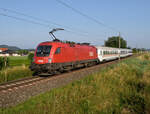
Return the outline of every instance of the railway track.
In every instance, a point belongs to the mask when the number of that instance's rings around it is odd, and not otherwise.
[[[119,61],[118,60],[112,61],[111,61],[104,63],[99,64],[94,66],[80,69],[72,71],[73,72],[68,72],[60,74],[54,76],[46,77],[40,77],[38,76],[25,78],[9,82],[1,84],[0,85],[0,107],[6,107],[15,105],[26,100],[32,96],[33,96],[37,95],[43,92],[45,92],[53,88],[59,87],[66,84],[71,82],[74,80],[78,80],[85,76],[93,73],[94,72],[98,72],[100,68],[102,68],[112,64],[114,64]],[[127,58],[122,58],[125,59]],[[16,96],[18,97],[15,97]]]
[[[4,92],[11,89],[21,86],[30,84],[31,83],[39,81],[45,79],[41,77],[27,77],[25,78],[24,78],[17,80],[12,81],[1,84],[0,85],[0,92]]]

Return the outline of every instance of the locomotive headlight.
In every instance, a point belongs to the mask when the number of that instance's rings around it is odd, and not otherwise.
[[[52,59],[50,57],[48,60],[48,63],[51,63],[52,61]]]

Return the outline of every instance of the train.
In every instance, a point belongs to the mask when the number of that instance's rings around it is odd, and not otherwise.
[[[97,50],[98,58],[100,62],[108,61],[113,60],[120,58],[127,57],[127,56],[131,56],[132,54],[132,50],[130,49],[124,49],[120,48],[122,49],[117,48],[105,47],[100,46],[96,46]]]
[[[131,56],[132,54],[132,50],[128,49],[122,49],[106,47],[98,46],[93,46],[88,43],[79,43],[69,42],[71,41],[64,42],[56,38],[54,34],[53,33],[59,30],[65,30],[61,28],[56,28],[51,31],[48,33],[52,36],[53,40],[40,43],[37,47],[34,54],[33,61],[29,68],[33,71],[34,71],[34,74],[41,75],[51,75],[59,73],[66,71],[70,71],[70,70],[79,68],[92,66],[98,64],[102,62],[113,60],[124,57]]]
[[[57,40],[55,41],[49,41],[40,43],[37,47],[35,51],[35,52],[32,64],[30,65],[30,69],[36,73],[37,74],[44,74],[48,75],[55,74],[59,72],[60,73],[65,71],[69,71],[73,69],[84,67],[86,67],[98,64],[102,62],[114,60],[116,59],[125,57],[133,55],[132,54],[132,50],[130,49],[124,49],[114,48],[99,46],[93,46],[86,43],[77,44],[58,41]]]
[[[96,47],[83,44],[79,44],[65,43],[57,41],[52,41],[54,42],[44,42],[40,43],[36,49],[33,60],[33,62],[30,67],[30,69],[38,74],[45,73],[52,74],[58,72],[62,72],[68,70],[74,69],[80,67],[89,66],[95,64],[97,64],[99,60],[98,60],[97,56],[97,52]]]

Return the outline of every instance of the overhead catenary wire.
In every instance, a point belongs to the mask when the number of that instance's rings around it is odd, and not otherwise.
[[[78,13],[80,15],[98,24],[101,25],[117,33],[117,34],[119,33],[119,34],[123,34],[126,37],[126,35],[121,31],[115,28],[107,25],[107,24],[104,23],[99,21],[100,21],[93,17],[92,16],[88,15],[71,6],[67,3],[61,0],[55,0],[62,5],[70,9],[76,13]],[[119,36],[119,35],[118,36]]]
[[[34,24],[44,26],[42,27],[46,27],[52,29],[52,27],[50,25],[41,23],[34,21],[22,18],[14,16],[9,15],[4,13],[0,13],[0,15],[6,17],[11,18],[17,20],[26,22]],[[87,38],[89,36],[86,34],[78,33],[74,31],[68,30],[64,30],[64,31],[78,35],[82,36],[83,37]]]
[[[50,23],[52,25],[56,25],[60,27],[60,26],[66,29],[64,30],[67,32],[69,32],[75,34],[77,34],[83,36],[89,36],[89,33],[84,31],[83,33],[83,31],[78,29],[78,31],[69,30],[72,29],[77,30],[77,29],[72,27],[56,23],[52,21],[39,18],[39,17],[32,16],[21,12],[19,11],[12,10],[7,8],[4,8],[0,7],[0,10],[2,10],[6,12],[12,13],[23,16],[27,17],[34,20],[42,22],[42,23],[36,22],[30,20],[26,20],[31,23],[43,25],[48,27],[50,25],[46,25]],[[103,23],[102,23],[95,19],[89,16],[74,8],[73,8],[64,2],[63,2],[60,0],[55,0],[61,3],[67,7],[72,9],[74,11],[87,18],[95,22],[104,26],[107,26]],[[17,17],[18,18],[17,19],[25,21],[25,19]],[[8,16],[8,15],[6,16],[10,17],[17,18],[13,16]],[[103,35],[96,35],[99,36],[105,36]],[[114,29],[109,27],[109,29],[113,29],[114,31]],[[41,24],[43,23],[47,23],[45,24]]]
[[[65,26],[48,20],[40,19],[42,18],[34,17],[35,16],[27,15],[27,14],[13,10],[11,10],[6,8],[0,8],[2,10],[8,12],[14,13],[19,15],[22,15],[22,16],[28,17],[35,20],[42,21],[42,22],[54,24],[53,25],[57,25],[57,26]],[[66,27],[66,26],[65,27]]]
[[[119,36],[120,38],[120,34],[123,32],[121,32],[115,28],[109,26],[102,22],[101,22],[95,18],[82,12],[75,8],[71,6],[65,2],[61,0],[56,0],[57,2],[70,9],[76,13],[77,13],[82,16],[94,22],[107,28],[117,33],[119,33],[118,37]],[[119,43],[120,43],[120,39],[119,38]],[[119,44],[119,45],[120,45],[120,44]]]
[[[35,20],[38,21],[49,24],[49,23],[53,25],[58,25],[56,26],[62,27],[69,30],[72,29],[78,31],[78,32],[84,34],[82,33],[86,34],[89,33],[82,30],[69,26],[68,26],[61,24],[48,20],[39,18],[39,17],[32,16],[21,12],[19,11],[12,10],[7,8],[0,8],[2,10],[6,12],[14,13],[15,14],[24,16]]]
[[[0,13],[1,16],[3,16],[15,19],[16,20],[18,20],[30,23],[40,25],[45,27],[49,27],[51,26],[41,23],[37,22],[30,20],[29,20],[22,18],[14,16],[12,16],[2,13]]]
[[[38,21],[40,21],[40,22],[36,22],[22,18],[8,15],[8,14],[2,14],[3,16],[6,15],[4,16],[8,17],[24,21],[29,22],[34,24],[38,24],[43,25],[47,27],[50,26],[47,24],[55,25],[59,26],[60,28],[60,26],[66,29],[64,30],[67,32],[68,32],[78,35],[84,36],[85,38],[85,36],[88,37],[89,35],[89,33],[75,28],[68,26],[56,23],[45,19],[43,19],[33,16],[23,13],[19,11],[12,10],[7,8],[4,8],[0,7],[0,10],[4,10],[2,11],[8,12],[19,15],[30,18],[31,19]],[[102,35],[96,35],[99,36],[105,36],[101,34]],[[70,29],[74,29],[74,31],[72,30]],[[40,23],[41,21],[43,23]],[[43,24],[44,23],[46,24]]]
[[[88,19],[94,22],[107,28],[112,30],[113,31],[118,32],[116,33],[120,32],[116,29],[105,24],[106,23],[101,22],[93,17],[86,14],[71,6],[65,2],[61,0],[56,0],[57,2],[70,9],[75,12]]]

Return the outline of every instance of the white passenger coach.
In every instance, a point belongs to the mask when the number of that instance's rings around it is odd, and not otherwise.
[[[108,61],[118,59],[119,57],[119,53],[121,58],[129,56],[133,55],[132,54],[132,50],[130,49],[125,49],[119,48],[121,49],[117,48],[104,47],[100,46],[95,46],[97,49],[98,59],[99,57],[100,62],[104,61]]]

